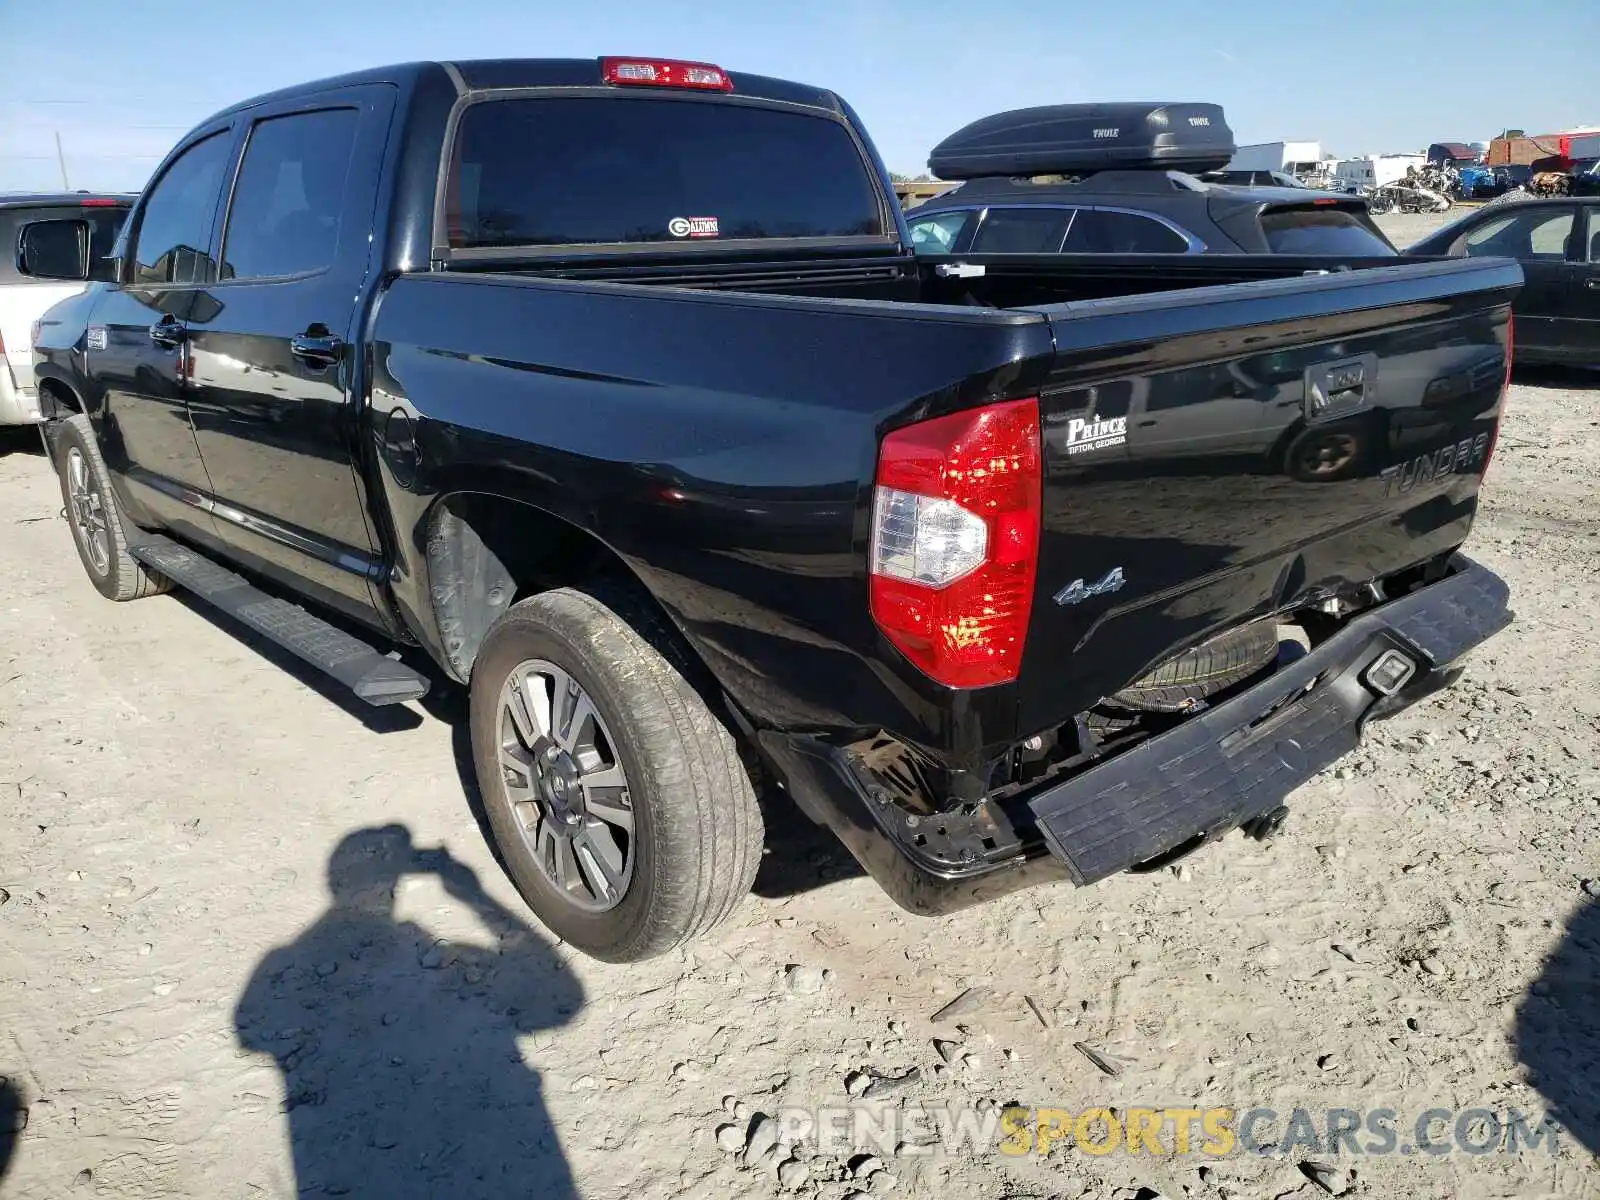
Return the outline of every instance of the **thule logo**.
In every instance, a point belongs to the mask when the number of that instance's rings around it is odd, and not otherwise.
[[[1193,127],[1208,127],[1210,122],[1208,117],[1190,117],[1188,120],[1189,125]]]
[[[1092,597],[1112,593],[1119,590],[1124,586],[1125,580],[1123,569],[1119,566],[1113,568],[1097,581],[1089,584],[1081,578],[1074,581],[1055,594],[1054,599],[1057,604],[1063,606],[1070,606],[1078,604]]]
[[[1091,419],[1073,418],[1068,422],[1066,443],[1069,455],[1124,444],[1126,440],[1126,417]]]
[[[1093,137],[1096,139],[1116,139],[1119,135],[1119,128],[1115,127],[1099,128],[1093,130]]]

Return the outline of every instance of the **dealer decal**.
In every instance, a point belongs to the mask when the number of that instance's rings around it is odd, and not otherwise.
[[[1096,419],[1072,418],[1068,424],[1066,441],[1068,454],[1075,454],[1114,447],[1126,443],[1126,417]]]
[[[674,217],[668,223],[668,232],[675,238],[703,238],[719,236],[719,219],[714,216],[700,216],[698,217]]]

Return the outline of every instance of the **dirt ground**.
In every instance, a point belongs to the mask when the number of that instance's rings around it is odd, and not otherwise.
[[[461,703],[449,694],[413,711],[367,711],[177,596],[117,606],[99,599],[76,560],[48,462],[17,439],[0,459],[0,1069],[0,1156],[16,1141],[0,1195],[21,1197],[563,1196],[618,1200],[796,1196],[1236,1198],[1600,1196],[1600,629],[1594,618],[1600,555],[1600,380],[1530,375],[1515,384],[1470,551],[1510,581],[1518,620],[1473,657],[1460,685],[1379,726],[1361,752],[1296,793],[1285,834],[1264,847],[1235,835],[1167,873],[1119,877],[1080,893],[1063,883],[937,921],[904,915],[795,817],[772,835],[757,894],[711,940],[642,966],[603,966],[552,943],[496,868],[463,795]],[[1093,1154],[1064,1140],[1047,1156],[887,1147],[825,1147],[819,1136],[766,1155],[758,1114],[854,1104],[862,1110],[1015,1104],[1054,1108],[1273,1108],[1283,1153],[1181,1154]],[[1552,1150],[1350,1155],[1294,1143],[1285,1126],[1296,1109],[1393,1109],[1403,1144],[1426,1109],[1555,1112],[1565,1125]],[[1422,235],[1427,219],[1395,218],[1397,241]],[[1482,1114],[1462,1126],[1482,1145]],[[961,1011],[933,1018],[971,987]]]

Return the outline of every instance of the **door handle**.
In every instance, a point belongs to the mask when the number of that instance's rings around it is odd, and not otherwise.
[[[1600,276],[1592,276],[1585,280],[1585,287],[1590,290],[1600,291]]]
[[[184,341],[186,330],[183,324],[170,314],[164,314],[149,328],[148,333],[152,342],[165,348],[174,348]]]
[[[307,365],[319,368],[331,366],[341,358],[344,344],[341,338],[330,335],[317,336],[310,333],[305,333],[292,336],[290,340],[290,352]]]

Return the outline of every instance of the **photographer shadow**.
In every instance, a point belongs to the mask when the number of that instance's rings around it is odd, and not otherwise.
[[[258,964],[234,1012],[240,1046],[270,1056],[282,1074],[298,1194],[386,1197],[576,1196],[576,1190],[544,1104],[541,1079],[518,1052],[517,1035],[555,1028],[569,1021],[583,1001],[582,987],[536,932],[484,892],[474,873],[444,850],[418,851],[404,825],[360,829],[343,838],[328,860],[329,910],[290,944],[273,950]],[[451,896],[471,909],[498,940],[496,949],[440,940],[394,914],[394,890],[403,876],[434,873]]]
[[[1569,918],[1562,942],[1548,960],[1516,1012],[1515,1040],[1518,1057],[1528,1070],[1530,1080],[1550,1106],[1549,1114],[1591,1154],[1600,1155],[1600,902],[1586,901]]]

